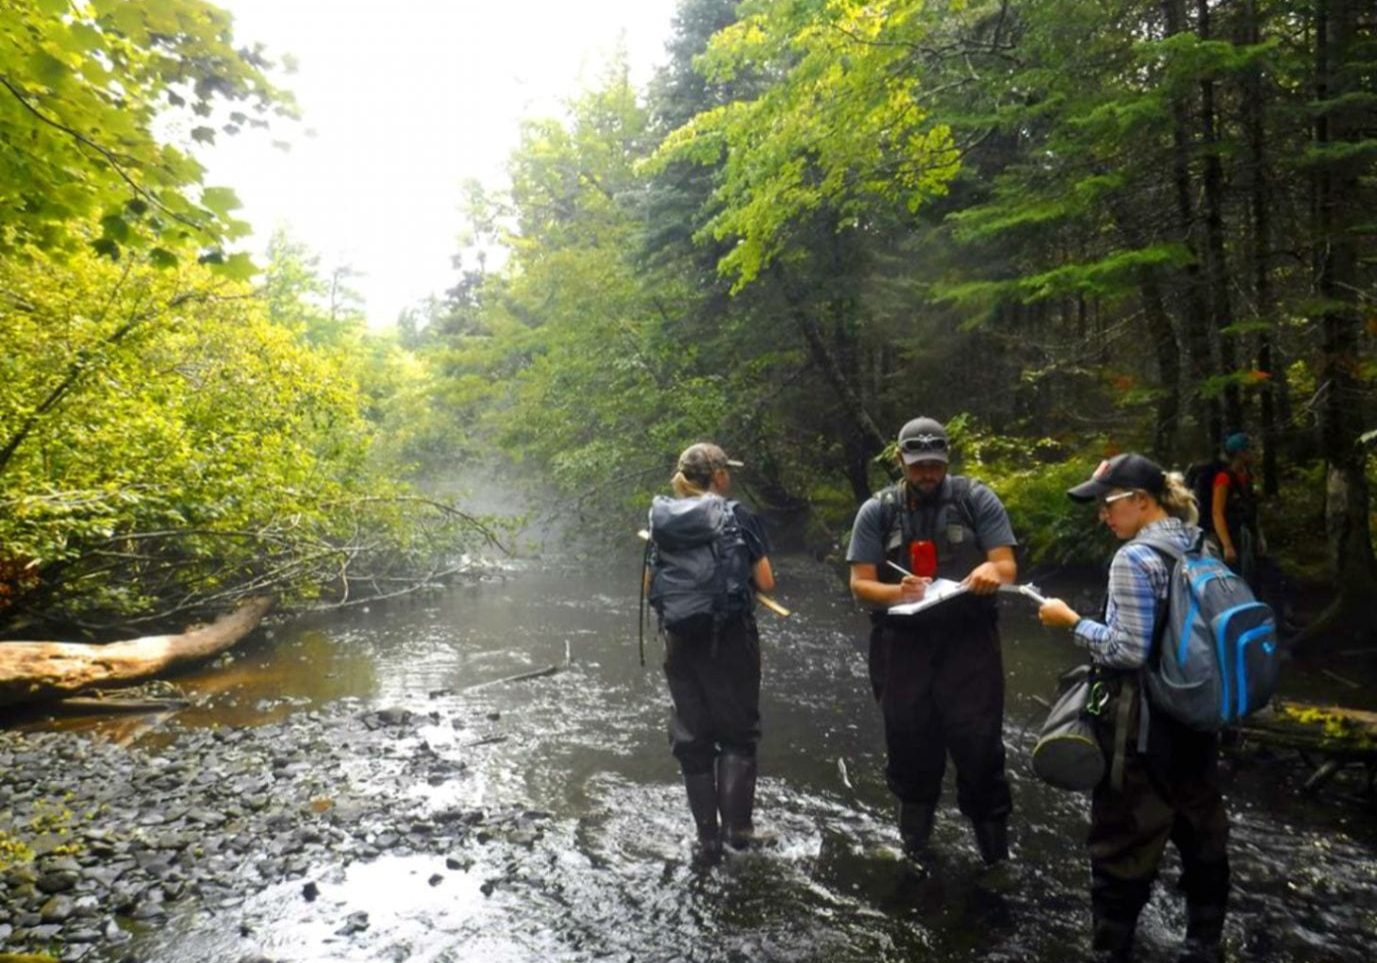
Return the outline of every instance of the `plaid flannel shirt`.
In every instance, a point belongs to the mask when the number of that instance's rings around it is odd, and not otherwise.
[[[1074,639],[1087,649],[1096,665],[1131,669],[1140,667],[1146,662],[1153,639],[1158,602],[1167,597],[1170,573],[1167,565],[1156,551],[1146,545],[1130,542],[1119,549],[1111,564],[1108,583],[1108,599],[1103,623],[1087,618],[1080,619],[1073,630]],[[1163,535],[1175,541],[1185,550],[1195,542],[1195,529],[1175,517],[1148,524],[1138,533]]]

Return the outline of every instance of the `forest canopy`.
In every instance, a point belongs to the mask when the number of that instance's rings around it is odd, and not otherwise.
[[[265,50],[238,45],[225,12],[194,0],[133,4],[0,0],[0,319],[13,346],[0,400],[0,586],[14,611],[143,613],[218,600],[269,572],[288,573],[298,595],[350,593],[351,546],[376,548],[369,590],[384,593],[408,566],[435,567],[458,516],[439,511],[436,529],[397,507],[477,463],[497,463],[527,479],[536,507],[585,533],[625,539],[685,444],[710,437],[749,463],[737,483],[781,528],[821,555],[836,550],[857,505],[891,474],[896,428],[917,413],[949,421],[964,469],[1002,493],[1031,562],[1087,561],[1101,555],[1062,493],[1106,454],[1136,448],[1177,469],[1215,456],[1228,433],[1253,435],[1270,545],[1294,577],[1328,581],[1335,603],[1317,626],[1373,637],[1374,379],[1377,375],[1377,10],[1356,0],[1114,0],[879,0],[681,0],[662,68],[641,88],[617,60],[559,116],[526,118],[503,184],[471,184],[447,291],[403,313],[395,341],[369,334],[347,294],[347,271],[328,276],[287,236],[257,266],[242,252],[233,186],[204,185],[195,145],[262,125],[290,124],[296,110]]]
[[[1099,553],[1063,499],[1065,485],[1109,453],[1137,448],[1178,469],[1215,457],[1226,434],[1249,431],[1261,452],[1258,481],[1274,548],[1299,577],[1327,577],[1337,589],[1334,622],[1371,630],[1373,425],[1377,288],[1372,206],[1377,162],[1377,15],[1355,2],[845,2],[841,0],[683,0],[663,70],[641,91],[616,64],[560,118],[529,122],[510,163],[510,188],[473,190],[467,268],[449,295],[409,318],[408,342],[434,365],[437,396],[480,436],[533,467],[594,526],[610,507],[629,516],[664,479],[675,451],[688,441],[711,437],[749,462],[740,483],[779,519],[809,518],[813,546],[836,546],[856,506],[887,477],[896,427],[919,412],[953,420],[967,466],[1005,494],[1035,561],[1088,560]],[[501,269],[486,271],[470,252],[505,248]]]

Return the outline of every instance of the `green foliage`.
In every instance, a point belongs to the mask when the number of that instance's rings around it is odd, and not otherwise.
[[[1109,450],[1135,446],[1167,462],[1202,455],[1235,423],[1262,435],[1263,398],[1285,467],[1314,463],[1311,422],[1339,382],[1359,439],[1372,421],[1373,326],[1360,330],[1374,289],[1370,131],[1321,140],[1317,118],[1348,127],[1371,103],[1372,24],[1365,20],[1333,77],[1344,81],[1317,102],[1314,7],[1295,3],[1230,5],[1088,0],[884,0],[683,0],[670,48],[674,58],[641,103],[619,67],[560,118],[529,122],[510,166],[511,191],[478,197],[470,231],[479,248],[500,241],[510,254],[499,271],[468,271],[446,299],[417,313],[404,337],[425,363],[385,395],[404,428],[388,434],[404,458],[439,464],[499,447],[568,505],[612,526],[663,482],[675,450],[706,436],[746,454],[752,468],[737,480],[764,504],[794,513],[808,506],[831,538],[880,474],[873,455],[908,416],[971,411],[967,466],[1005,495],[1031,560],[1100,562],[1114,542],[1063,494]],[[1326,209],[1313,203],[1329,177],[1351,186]],[[1316,283],[1334,264],[1348,272],[1343,283]]]
[[[758,96],[710,108],[667,137],[657,156],[658,165],[678,161],[721,165],[716,200],[720,211],[701,229],[701,236],[735,240],[719,265],[742,288],[790,248],[791,237],[822,208],[837,212],[840,228],[859,228],[875,207],[900,205],[912,211],[942,193],[959,168],[959,156],[947,125],[931,120],[919,97],[919,80],[913,69],[916,52],[927,39],[931,23],[918,15],[925,5],[915,0],[889,0],[883,3],[759,0],[742,5],[740,20],[715,35],[700,63],[709,80],[725,84],[745,74],[771,77]]]
[[[504,271],[456,289],[450,316],[437,315],[431,323],[440,329],[424,355],[438,377],[424,395],[451,418],[449,431],[470,436],[467,445],[449,449],[460,458],[469,451],[474,433],[491,439],[546,491],[558,491],[564,514],[589,511],[588,527],[619,528],[616,512],[640,511],[647,492],[663,487],[676,453],[694,439],[731,433],[724,423],[752,394],[768,390],[773,376],[766,358],[747,358],[722,328],[695,339],[694,312],[702,295],[686,277],[648,270],[639,256],[646,174],[637,167],[650,150],[649,117],[621,69],[612,69],[603,85],[570,104],[568,119],[529,121],[511,163],[511,197],[479,206],[509,211],[508,258]],[[422,452],[445,441],[445,426],[432,423],[410,434],[405,443]],[[419,394],[399,403],[411,410],[426,406]]]
[[[172,128],[171,119],[198,124],[189,132],[192,142],[211,143],[218,133],[233,134],[244,126],[267,127],[269,117],[292,115],[292,100],[267,79],[271,64],[260,49],[236,46],[229,13],[203,0],[160,0],[138,4],[111,0],[0,0],[0,257],[31,248],[68,255],[88,244],[113,261],[127,251],[156,250],[156,262],[165,266],[184,254],[217,249],[248,231],[233,215],[239,201],[228,187],[202,186],[203,169],[187,146],[168,143],[156,132]],[[85,226],[95,220],[100,233],[89,237]]]
[[[962,457],[957,470],[987,484],[1003,501],[1020,544],[1020,558],[1041,564],[1101,564],[1115,546],[1092,511],[1069,500],[1066,491],[1088,478],[1108,448],[1103,438],[1082,439],[1074,452],[1063,443],[1050,438],[1016,438],[998,435],[963,414],[949,423],[953,444]]]
[[[270,310],[242,286],[195,266],[159,270],[76,253],[60,261],[37,255],[41,268],[0,261],[0,322],[9,343],[0,363],[0,554],[6,616],[71,621],[96,627],[216,610],[247,593],[271,591],[289,602],[382,593],[447,569],[460,551],[481,539],[481,526],[445,506],[420,500],[391,478],[394,467],[375,458],[362,373],[378,370],[356,341],[319,345],[295,322],[274,323]]]
[[[3,830],[0,830],[0,870],[5,870],[12,866],[32,862],[34,855],[32,848],[21,838],[15,836]]]

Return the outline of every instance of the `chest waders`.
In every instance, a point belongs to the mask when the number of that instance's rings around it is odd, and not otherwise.
[[[1003,683],[995,624],[995,597],[967,594],[914,616],[891,616],[882,610],[872,614],[871,679],[884,716],[888,784],[899,800],[899,831],[905,853],[921,867],[926,866],[937,801],[948,752],[957,768],[958,806],[971,821],[982,860],[989,867],[1008,859],[1007,817],[1011,803],[1006,780],[1001,730]],[[937,551],[936,577],[960,582],[988,558],[980,540],[970,478],[949,475],[930,499],[910,499],[907,485],[902,482],[877,493],[885,559],[908,569],[914,542],[930,542]],[[887,564],[877,567],[878,581],[895,584],[902,577]]]

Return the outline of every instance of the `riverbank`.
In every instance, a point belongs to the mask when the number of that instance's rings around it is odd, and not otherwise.
[[[999,898],[982,891],[970,828],[947,789],[933,836],[944,862],[939,877],[915,882],[899,857],[892,798],[884,781],[883,741],[861,650],[868,623],[826,566],[788,555],[778,560],[789,620],[762,614],[763,720],[758,821],[778,842],[704,871],[690,860],[692,833],[677,767],[665,744],[666,700],[656,638],[647,638],[647,667],[638,664],[633,581],[591,566],[535,566],[517,576],[378,607],[272,625],[228,657],[176,680],[187,706],[172,715],[29,720],[0,736],[0,829],[36,852],[10,854],[0,876],[0,953],[37,950],[86,963],[394,963],[722,963],[1060,963],[1085,947],[1089,911],[1083,847],[1087,797],[1055,791],[1030,775],[1029,753],[1057,674],[1081,657],[1063,635],[1043,629],[1025,600],[1001,601],[1007,698],[1005,738],[1015,810],[1012,835],[1025,884]],[[1235,961],[1366,961],[1370,895],[1377,886],[1377,836],[1362,770],[1344,770],[1311,797],[1300,791],[1312,771],[1292,750],[1230,753],[1224,767],[1236,885],[1225,935]],[[1171,855],[1142,924],[1145,963],[1170,963],[1185,923]],[[1346,688],[1328,676],[1288,664],[1282,694],[1343,702]],[[1059,577],[1043,585],[1080,602],[1087,588]]]
[[[223,930],[226,960],[262,958],[262,937],[247,900],[275,887],[304,908],[324,897],[337,941],[358,944],[358,951],[374,959],[383,948],[370,946],[370,904],[331,901],[332,880],[351,866],[394,856],[426,857],[434,871],[412,882],[419,892],[473,869],[475,846],[529,845],[542,834],[546,813],[437,807],[409,787],[435,787],[466,777],[467,763],[453,748],[442,755],[430,750],[422,729],[439,726],[474,732],[472,743],[501,737],[480,735],[499,721],[446,706],[424,716],[404,709],[370,710],[352,702],[264,726],[169,731],[153,745],[129,747],[71,732],[0,733],[0,953],[49,953],[63,961],[123,959],[120,948],[159,929],[173,915],[197,914]],[[481,880],[480,886],[500,885],[499,877]]]

